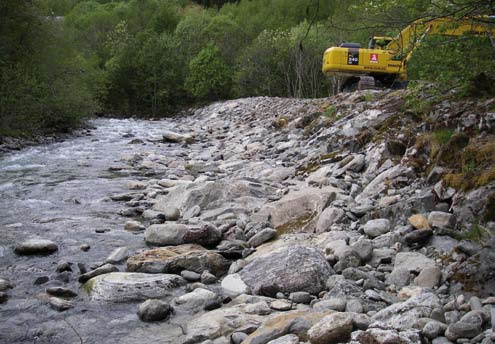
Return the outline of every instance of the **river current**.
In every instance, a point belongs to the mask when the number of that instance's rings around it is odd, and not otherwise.
[[[7,292],[9,296],[8,302],[0,304],[0,343],[177,343],[176,337],[182,334],[181,327],[172,323],[162,324],[149,324],[140,322],[136,314],[137,304],[99,304],[88,300],[77,279],[79,275],[78,262],[88,267],[100,264],[115,248],[126,246],[132,252],[145,247],[142,235],[136,235],[124,230],[124,224],[127,219],[118,213],[125,205],[110,200],[111,195],[128,192],[127,183],[141,177],[114,167],[125,166],[121,159],[138,154],[149,154],[160,150],[160,154],[167,154],[163,145],[155,144],[160,138],[160,132],[166,129],[173,129],[173,121],[159,121],[99,119],[90,122],[94,129],[85,134],[62,142],[32,147],[4,155],[0,160],[0,278],[9,280],[15,287]],[[48,256],[19,256],[14,253],[15,244],[30,238],[40,238],[52,240],[58,244],[58,252]],[[45,289],[52,286],[62,286],[71,288],[79,294],[74,301],[75,307],[64,312],[57,312],[47,304]],[[56,268],[60,262],[70,262],[73,273],[57,273]],[[144,143],[128,144],[135,138],[142,139]],[[90,249],[86,251],[81,250],[81,245],[89,245]]]

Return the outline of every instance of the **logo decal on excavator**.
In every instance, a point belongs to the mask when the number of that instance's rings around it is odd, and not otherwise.
[[[376,53],[371,53],[370,56],[370,63],[378,63],[378,54]]]

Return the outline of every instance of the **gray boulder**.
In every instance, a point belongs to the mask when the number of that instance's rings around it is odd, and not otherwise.
[[[306,230],[306,227],[313,222],[318,214],[320,214],[327,204],[336,198],[338,193],[343,193],[342,190],[332,187],[326,187],[321,189],[308,187],[296,192],[291,192],[278,201],[273,202],[266,205],[259,211],[259,216],[269,219],[273,228],[277,229],[278,233],[281,234],[288,232],[297,232]]]
[[[482,332],[482,327],[485,320],[485,316],[482,310],[475,310],[467,313],[457,322],[448,326],[445,332],[445,336],[450,340],[455,342],[458,338],[474,338]]]
[[[59,249],[56,243],[50,240],[42,239],[30,239],[16,245],[15,249],[15,253],[22,255],[32,255],[36,254],[43,255],[54,253]]]
[[[363,227],[364,232],[368,235],[373,238],[377,237],[390,231],[391,229],[391,225],[389,220],[387,219],[376,219],[372,220],[369,220]]]
[[[235,273],[237,274],[232,274],[228,275],[222,280],[221,284],[222,290],[223,288],[224,293],[230,296],[236,296],[242,294],[248,294],[250,293],[250,289],[244,282],[241,278],[239,274]]]
[[[239,272],[240,275],[245,284],[249,286],[254,293],[269,296],[275,296],[277,292],[289,293],[300,291],[305,291],[312,294],[316,294],[325,289],[325,282],[334,272],[326,260],[323,254],[318,250],[303,246],[292,246],[268,255],[255,258]]]
[[[167,319],[173,310],[173,308],[167,303],[163,301],[154,299],[149,299],[139,305],[138,311],[138,315],[141,320],[147,322],[157,321],[161,321]]]
[[[194,136],[191,134],[181,134],[167,130],[162,133],[163,142],[170,143],[193,143],[194,141]]]
[[[328,207],[321,213],[318,219],[316,226],[316,232],[321,233],[329,230],[332,225],[341,221],[345,217],[345,213],[342,209],[335,207]]]
[[[94,277],[101,275],[106,274],[113,272],[117,272],[118,268],[116,266],[107,263],[95,269],[83,274],[79,276],[79,282],[83,283]]]
[[[270,240],[276,236],[277,232],[275,229],[269,228],[265,228],[253,236],[249,239],[248,244],[253,247],[256,247]]]
[[[413,330],[398,331],[392,329],[372,328],[365,331],[356,331],[352,333],[352,339],[350,343],[355,344],[366,344],[370,343],[377,344],[397,344],[418,344],[422,343],[421,339],[417,331]]]
[[[353,327],[352,315],[349,313],[334,313],[324,317],[323,319],[311,327],[308,332],[308,336],[312,344],[320,344],[337,343],[347,341],[351,334]]]
[[[395,258],[394,270],[399,269],[406,269],[411,272],[419,273],[421,271],[425,268],[430,267],[436,267],[436,263],[431,259],[418,252],[398,252]]]
[[[434,211],[429,214],[428,219],[430,226],[438,228],[452,228],[454,227],[456,223],[456,219],[454,215],[450,213],[438,211]]]
[[[97,276],[84,283],[83,288],[89,295],[92,300],[99,301],[113,302],[117,303],[144,300],[150,298],[159,298],[170,297],[179,292],[180,287],[185,285],[186,281],[181,277],[177,275],[165,274],[153,274],[137,273],[115,272]]]
[[[147,244],[157,246],[169,246],[185,244],[197,244],[207,246],[214,246],[220,242],[221,238],[221,231],[212,225],[207,223],[194,225],[188,225],[172,223],[152,225],[145,230],[145,240]]]
[[[423,269],[422,269],[418,276],[414,279],[414,284],[418,286],[428,288],[432,288],[437,286],[440,284],[442,276],[442,272],[441,271],[438,267],[434,266],[430,266]]]
[[[270,341],[266,344],[297,344],[300,342],[298,336],[293,334],[289,334]]]
[[[180,306],[181,308],[192,309],[199,309],[203,307],[210,301],[214,301],[218,298],[217,294],[209,290],[201,288],[198,288],[193,291],[189,293],[180,296],[174,299],[175,304]]]
[[[432,293],[422,293],[411,297],[407,301],[400,303],[396,303],[381,310],[372,317],[372,322],[371,327],[375,324],[381,327],[385,326],[403,331],[416,327],[420,318],[429,318],[434,308],[438,308],[441,306],[440,301],[437,296]]]

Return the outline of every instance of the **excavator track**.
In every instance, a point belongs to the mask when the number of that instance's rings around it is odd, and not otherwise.
[[[360,76],[359,79],[357,86],[357,90],[363,90],[372,89],[376,89],[376,87],[375,78],[371,76]]]
[[[373,76],[355,76],[348,78],[344,83],[340,90],[343,92],[353,92],[357,90],[378,89],[375,79]]]

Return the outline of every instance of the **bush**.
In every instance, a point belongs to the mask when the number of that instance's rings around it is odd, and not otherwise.
[[[185,89],[198,100],[216,100],[226,98],[230,95],[232,86],[231,71],[224,61],[221,59],[221,55],[218,47],[213,44],[210,44],[202,50],[196,57],[192,59],[189,65],[189,73],[185,82]]]

